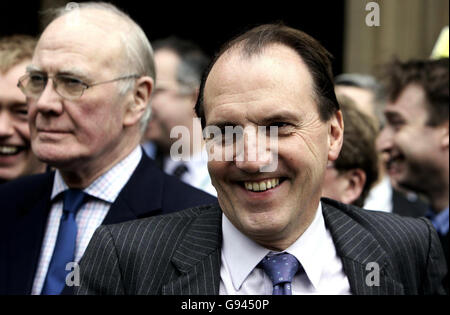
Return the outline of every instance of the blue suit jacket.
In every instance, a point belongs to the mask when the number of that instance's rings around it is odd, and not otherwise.
[[[0,210],[2,218],[0,224],[0,294],[30,294],[35,276],[49,212],[51,207],[50,196],[52,191],[54,176],[54,172],[26,177],[0,186]],[[174,177],[165,174],[144,154],[135,171],[114,202],[102,224],[112,224],[157,215],[165,214],[190,207],[217,202],[216,198],[190,186],[183,183]]]

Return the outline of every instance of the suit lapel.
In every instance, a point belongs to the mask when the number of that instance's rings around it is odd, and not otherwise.
[[[209,209],[204,211],[197,217],[193,221],[175,252],[172,258],[172,263],[181,275],[162,287],[162,295],[218,295],[220,283],[221,248],[222,240],[221,211],[218,206],[214,206]]]
[[[381,295],[402,294],[403,290],[403,286],[392,278],[393,270],[391,266],[387,255],[385,251],[371,233],[355,220],[352,216],[352,210],[344,204],[342,210],[328,204],[322,200],[324,218],[328,229],[330,230],[338,254],[342,259],[344,271],[348,278],[351,290],[353,294],[362,295]]]
[[[111,206],[109,211],[102,224],[113,224],[136,219],[148,216],[151,211],[153,215],[159,214],[162,208],[162,198],[164,183],[164,175],[144,153],[143,154],[140,162],[127,183],[119,194],[115,201]]]
[[[35,192],[36,198],[29,198],[26,204],[19,208],[16,224],[13,229],[8,248],[10,261],[15,263],[10,265],[10,271],[8,283],[8,292],[12,294],[30,294],[40,254],[41,249],[50,207],[50,197],[53,185],[54,172],[51,172],[46,178],[40,190]]]

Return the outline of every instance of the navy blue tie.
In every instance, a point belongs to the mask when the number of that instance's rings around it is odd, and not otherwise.
[[[292,255],[288,253],[283,253],[275,255],[264,257],[259,266],[263,268],[266,273],[272,281],[273,285],[273,295],[292,295],[292,290],[291,283],[295,274],[297,273],[300,267],[300,264],[296,258]]]
[[[183,164],[178,165],[173,172],[173,175],[179,179],[181,179],[183,175],[189,171],[188,167],[183,163]]]
[[[67,275],[69,271],[66,271],[66,265],[70,262],[74,261],[75,250],[77,234],[77,225],[75,219],[76,213],[83,203],[86,195],[81,189],[70,189],[64,192],[63,209],[57,238],[52,258],[49,267],[42,292],[45,295],[56,295],[61,293],[64,288]]]

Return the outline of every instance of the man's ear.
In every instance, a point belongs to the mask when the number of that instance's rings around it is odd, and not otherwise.
[[[145,76],[136,80],[135,87],[131,96],[131,101],[126,111],[124,119],[124,126],[130,126],[134,125],[139,122],[147,107],[150,100],[150,96],[153,90],[154,84],[153,79],[147,76]]]
[[[343,193],[342,200],[344,203],[351,204],[359,198],[363,191],[365,185],[366,179],[366,175],[363,170],[358,168],[359,169],[352,169],[347,171],[344,175],[347,179],[347,185]]]
[[[328,134],[329,142],[328,161],[334,161],[338,158],[340,151],[342,147],[343,140],[344,128],[343,116],[341,110],[338,110],[328,122],[329,126]]]

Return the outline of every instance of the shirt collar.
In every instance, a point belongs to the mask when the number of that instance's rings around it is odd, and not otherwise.
[[[223,235],[223,249],[224,258],[229,267],[232,282],[235,289],[239,290],[245,280],[262,259],[272,251],[261,246],[243,234],[230,222],[223,213],[222,217]],[[301,236],[288,248],[285,251],[295,256],[301,264],[308,278],[316,289],[317,289],[325,262],[324,255],[324,246],[320,246],[326,240],[326,230],[323,216],[321,203],[320,202],[314,218],[310,225]]]
[[[326,252],[327,246],[325,246],[326,238],[327,237],[325,223],[323,216],[321,203],[320,202],[314,218],[311,224],[305,231],[286,251],[287,252],[295,256],[301,264],[308,278],[316,290],[318,287],[326,259]]]
[[[269,250],[261,246],[243,234],[231,223],[227,217],[223,213],[222,217],[223,241],[223,249],[224,257],[229,267],[232,282],[235,289],[239,290],[243,282],[264,257],[269,253]]]
[[[139,163],[142,156],[142,150],[140,146],[137,146],[129,155],[115,165],[105,173],[96,179],[93,183],[83,190],[86,193],[94,197],[110,203],[113,203],[118,195],[129,179]],[[51,196],[52,201],[57,195],[69,188],[65,182],[59,170],[56,170],[53,188]]]

